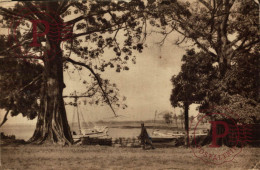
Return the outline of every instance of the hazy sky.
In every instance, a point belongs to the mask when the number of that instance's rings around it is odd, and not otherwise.
[[[81,105],[79,106],[84,115],[85,120],[95,121],[96,120],[141,120],[154,119],[155,111],[161,112],[164,111],[172,111],[179,115],[180,111],[179,107],[174,110],[169,101],[172,87],[173,88],[170,80],[172,76],[177,74],[180,70],[182,56],[185,52],[185,48],[174,45],[174,40],[177,35],[173,35],[167,39],[165,44],[161,47],[156,43],[162,37],[157,34],[154,34],[148,38],[147,43],[148,47],[143,49],[143,53],[136,53],[137,59],[137,64],[130,64],[130,70],[119,73],[115,72],[115,70],[109,70],[102,75],[103,78],[108,78],[117,85],[120,90],[120,94],[127,97],[126,103],[129,107],[125,110],[121,109],[116,110],[117,114],[125,116],[124,117],[114,118],[112,112],[108,106],[99,106]],[[66,87],[64,94],[74,91],[80,91],[85,88],[82,83],[79,83],[79,77],[77,72],[69,75],[65,71],[64,75],[65,77]],[[21,116],[13,117],[8,116],[7,124],[20,123],[35,123],[37,120],[29,121]],[[71,106],[66,106],[69,121],[72,120],[74,108]],[[195,105],[191,107],[190,112],[193,115],[197,113]],[[80,73],[82,78],[90,73],[84,70]],[[1,119],[3,116],[5,111],[1,110]]]
[[[115,70],[109,70],[101,74],[103,78],[107,78],[111,80],[111,82],[116,83],[120,91],[120,95],[127,97],[126,103],[128,106],[127,110],[117,109],[116,111],[118,115],[123,115],[124,117],[113,118],[113,114],[111,110],[108,106],[98,106],[80,105],[80,108],[84,113],[85,120],[95,121],[98,120],[141,120],[154,119],[155,111],[161,112],[164,111],[171,111],[180,114],[180,108],[173,109],[169,100],[172,88],[173,88],[170,80],[172,76],[177,74],[180,70],[182,56],[185,52],[185,48],[174,45],[174,41],[178,38],[177,34],[173,34],[167,38],[163,46],[159,47],[158,43],[162,37],[158,34],[154,33],[148,37],[146,43],[148,47],[144,48],[143,53],[136,53],[137,61],[136,65],[130,63],[130,70],[119,73],[115,72]],[[77,72],[69,76],[65,71],[64,73],[66,88],[63,94],[68,94],[74,90],[79,91],[85,88],[79,81],[79,76]],[[13,117],[8,116],[7,124],[24,123],[35,124],[37,120],[29,121],[21,116]],[[70,106],[66,106],[69,121],[72,120],[74,107]],[[194,116],[197,112],[195,109],[195,104],[190,109],[190,114]],[[81,72],[81,77],[87,76],[89,73],[86,69]],[[2,119],[5,112],[4,110],[0,110],[0,118]],[[110,55],[108,52],[104,55]]]

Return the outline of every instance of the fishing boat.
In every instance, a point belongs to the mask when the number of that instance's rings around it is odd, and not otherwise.
[[[175,132],[163,132],[159,130],[155,130],[150,137],[151,137],[153,143],[158,143],[171,142],[185,135],[183,134],[185,133]]]
[[[162,129],[153,129],[153,131],[150,136],[151,139],[153,143],[166,143],[174,141],[179,138],[184,136],[185,134],[185,132],[177,131],[168,130]],[[155,125],[155,121],[159,116],[163,116],[163,115],[168,112],[165,111],[158,114],[157,115],[157,111],[155,111],[154,123]]]
[[[95,126],[91,128],[90,127],[88,128],[79,129],[78,133],[75,131],[73,131],[73,138],[75,141],[78,140],[83,137],[95,138],[108,137],[108,127],[102,126],[103,127],[99,126]]]
[[[73,118],[71,128],[73,129],[72,132],[72,136],[75,142],[81,140],[81,138],[107,138],[108,136],[108,130],[109,130],[107,126],[98,126],[91,122],[86,122],[82,113],[78,106],[79,104],[77,103],[77,99],[76,97],[75,103],[76,103],[73,115]],[[78,125],[76,129],[74,128],[73,127],[74,119],[76,115],[77,119],[76,125],[77,124]]]

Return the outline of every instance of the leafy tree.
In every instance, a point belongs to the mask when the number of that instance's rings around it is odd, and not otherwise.
[[[208,57],[204,52],[195,53],[194,48],[186,52],[182,59],[183,62],[180,73],[176,76],[173,76],[171,81],[173,85],[172,93],[170,99],[171,103],[173,107],[181,107],[184,109],[185,123],[185,129],[188,135],[189,125],[189,112],[188,114],[190,104],[195,103],[202,103],[207,98],[207,94],[214,89],[214,86],[211,86],[211,81],[216,78],[216,72],[212,64],[214,61],[212,57]],[[188,137],[187,135],[187,141]]]
[[[0,89],[1,93],[0,100],[0,107],[6,110],[5,114],[0,125],[1,128],[7,120],[7,117],[9,113],[14,117],[20,113],[25,117],[29,119],[34,119],[37,115],[39,111],[39,102],[38,104],[41,81],[41,74],[43,70],[42,66],[27,62],[20,61],[9,59],[5,59],[0,56],[0,69],[1,67],[0,74]],[[5,42],[6,36],[2,35],[1,34],[0,39],[1,46],[0,47],[0,51],[4,51],[6,49],[11,47],[13,44]]]
[[[25,116],[29,119],[34,119],[39,112],[39,102],[38,104],[40,88],[41,83],[39,74],[41,74],[43,69],[41,65],[32,64],[18,61],[14,60],[6,60],[0,59],[0,65],[1,69],[0,74],[0,89],[1,93],[0,102],[0,108],[4,108],[6,111],[0,127],[7,121],[7,117],[9,113],[14,117],[20,113],[25,117]]]
[[[221,96],[221,100],[217,101],[210,100],[218,109],[220,105],[221,106],[228,109],[230,113],[232,112],[237,114],[239,117],[239,123],[258,123],[260,120],[259,114],[260,110],[259,84],[259,50],[258,50],[249,55],[244,54],[240,54],[241,56],[236,58],[238,59],[234,62],[230,69],[227,73],[222,82],[222,91],[219,90]]]
[[[133,50],[141,52],[143,47],[139,40],[141,39],[142,25],[140,26],[142,14],[137,11],[144,6],[139,0],[134,0],[129,2],[119,1],[120,2],[100,1],[81,2],[71,1],[33,2],[17,2],[15,6],[9,9],[1,7],[0,12],[3,18],[2,26],[9,28],[9,32],[13,35],[5,38],[6,43],[12,44],[11,47],[0,52],[7,60],[12,59],[26,59],[26,62],[32,62],[42,67],[42,71],[41,76],[42,82],[39,88],[39,103],[40,103],[36,128],[33,136],[29,142],[42,143],[47,142],[65,144],[69,144],[73,143],[64,105],[63,94],[63,89],[67,86],[64,84],[63,71],[72,66],[69,63],[74,65],[76,70],[80,70],[84,67],[91,72],[90,79],[95,80],[94,84],[89,81],[85,80],[83,83],[90,82],[89,90],[87,96],[91,96],[99,92],[101,99],[110,105],[113,110],[112,103],[118,101],[117,94],[117,90],[111,90],[116,88],[114,84],[110,84],[108,80],[103,80],[97,71],[105,71],[108,67],[113,68],[118,72],[129,69],[127,65],[128,61],[135,63],[135,56],[133,56]],[[115,56],[103,56],[105,50],[114,50]],[[123,34],[125,39],[118,41],[117,37],[120,33]],[[8,98],[12,98],[9,92]]]
[[[164,36],[161,42],[161,45],[169,35],[176,31],[184,38],[176,42],[178,44],[185,42],[192,43],[204,52],[214,61],[218,71],[217,78],[213,84],[218,84],[213,93],[209,92],[207,97],[216,100],[204,100],[206,108],[210,101],[216,105],[227,102],[220,99],[227,93],[234,94],[235,91],[240,92],[238,86],[245,90],[243,96],[248,98],[248,94],[255,94],[254,100],[256,100],[258,92],[256,92],[259,68],[259,61],[256,56],[259,56],[259,50],[258,11],[259,1],[243,0],[223,0],[219,1],[211,0],[198,0],[192,3],[181,1],[170,1],[161,1],[161,3],[155,2],[151,5],[150,14],[154,16],[151,22],[155,27],[160,26],[164,29],[161,32]],[[243,85],[247,82],[251,82],[245,86]],[[233,85],[237,86],[235,89]]]
[[[243,112],[244,117],[255,117],[251,119],[256,119],[255,113],[258,111],[259,96],[257,91],[259,84],[259,61],[256,56],[259,56],[259,51],[258,10],[259,2],[247,0],[246,1],[238,0],[224,0],[220,1],[210,0],[199,0],[192,4],[176,1],[165,4],[160,4],[154,13],[162,12],[157,21],[161,24],[166,31],[161,31],[164,36],[162,44],[167,36],[175,30],[184,37],[177,44],[190,40],[200,49],[204,52],[205,60],[211,58],[216,68],[211,70],[218,73],[212,77],[208,87],[203,85],[203,91],[199,86],[193,89],[198,89],[196,93],[196,100],[189,96],[191,103],[197,100],[201,101],[201,109],[209,108],[213,105],[224,106],[235,109],[239,113],[241,113],[232,101],[241,101],[239,106],[245,106],[244,110],[255,110],[252,115],[247,112]],[[249,105],[243,105],[242,101],[246,101],[249,96],[254,102],[247,102]],[[186,88],[186,94],[190,94],[191,91]],[[179,12],[179,7],[183,7],[183,12]],[[177,88],[177,76],[174,83]],[[187,102],[186,109],[187,110],[189,104]],[[182,73],[179,73],[180,78]],[[181,77],[178,81],[181,82]],[[200,80],[201,83],[205,82]]]

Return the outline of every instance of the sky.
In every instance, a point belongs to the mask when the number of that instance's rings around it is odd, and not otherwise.
[[[158,113],[165,111],[170,111],[177,114],[180,114],[180,108],[173,108],[170,103],[170,99],[171,91],[173,87],[170,80],[173,75],[177,75],[179,73],[181,65],[181,59],[187,47],[175,45],[174,43],[178,38],[178,33],[173,33],[168,37],[163,45],[159,47],[158,43],[162,38],[162,36],[156,33],[154,33],[147,37],[146,43],[147,47],[144,47],[143,53],[136,53],[137,60],[137,64],[130,64],[130,70],[119,73],[115,72],[115,70],[109,70],[104,73],[101,73],[102,78],[108,78],[112,83],[116,83],[120,91],[120,95],[127,97],[126,103],[128,106],[127,110],[117,109],[116,112],[120,116],[116,119],[108,105],[102,106],[79,105],[80,109],[82,112],[86,121],[93,121],[104,120],[108,121],[137,120],[153,120],[155,115],[155,110]],[[81,91],[85,88],[80,82],[78,73],[70,74],[64,72],[64,76],[66,87],[64,91],[65,95],[76,90],[77,91]],[[35,124],[37,120],[28,120],[20,115],[12,118],[9,114],[7,124]],[[74,107],[70,106],[66,106],[66,109],[69,122],[71,122],[73,118],[73,114],[75,114]],[[199,112],[195,109],[197,105],[192,105],[190,108],[190,115],[195,115]],[[79,74],[83,77],[89,74],[86,69]],[[0,119],[2,119],[5,113],[5,110],[0,110]],[[104,55],[113,55],[108,52]]]
[[[129,107],[126,109],[116,109],[116,113],[121,116],[115,118],[112,111],[108,105],[102,106],[79,105],[80,109],[82,112],[86,121],[94,121],[103,120],[107,121],[148,120],[153,120],[155,115],[155,110],[158,113],[165,111],[172,111],[173,113],[180,114],[180,108],[174,108],[171,106],[169,98],[173,87],[170,80],[173,75],[177,75],[179,73],[181,65],[181,59],[185,51],[185,47],[182,47],[174,45],[174,41],[178,35],[174,34],[167,38],[165,44],[160,47],[157,43],[161,36],[157,34],[152,34],[147,41],[147,47],[145,47],[142,53],[136,53],[138,63],[130,65],[130,70],[119,73],[115,72],[115,70],[109,70],[101,75],[103,78],[107,78],[111,80],[111,82],[116,83],[120,91],[120,95],[127,97],[126,103]],[[68,94],[74,91],[81,91],[84,87],[79,81],[79,77],[77,72],[68,74],[64,71],[64,75],[66,87],[63,94]],[[7,124],[35,124],[37,120],[28,120],[20,115],[12,118],[9,114]],[[66,106],[66,109],[69,122],[71,122],[75,113],[74,107],[70,106]],[[190,109],[190,115],[195,115],[199,112],[195,109],[197,105],[192,105]],[[84,70],[80,73],[82,78],[90,73]],[[6,111],[1,110],[1,120],[5,112]],[[157,117],[158,119],[162,119],[162,117]]]

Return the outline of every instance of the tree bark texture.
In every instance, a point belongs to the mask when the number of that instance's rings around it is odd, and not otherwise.
[[[64,145],[69,145],[73,143],[73,141],[70,129],[68,122],[64,103],[63,98],[63,88],[65,88],[63,77],[62,51],[60,47],[61,41],[53,41],[53,32],[58,32],[54,35],[59,36],[60,32],[56,30],[50,26],[50,31],[46,36],[47,42],[46,40],[45,54],[43,59],[44,63],[44,73],[41,91],[40,107],[41,107],[40,113],[38,114],[38,118],[35,131],[32,137],[29,141],[30,142],[41,144],[44,143],[56,143]],[[56,23],[53,23],[53,21],[46,21],[52,24],[58,23],[62,24],[61,20],[58,15],[55,17]],[[47,9],[55,7],[51,2],[47,5]],[[51,11],[48,15],[52,15]]]

